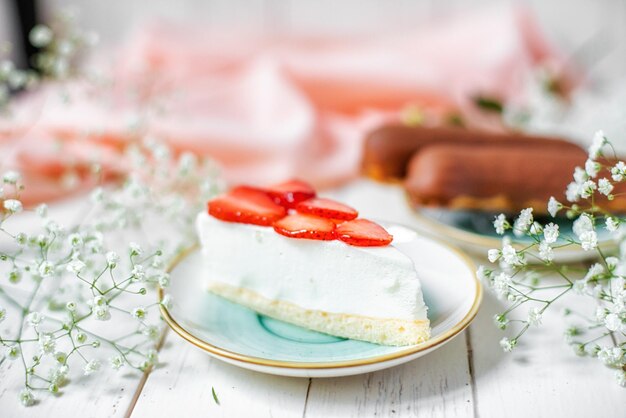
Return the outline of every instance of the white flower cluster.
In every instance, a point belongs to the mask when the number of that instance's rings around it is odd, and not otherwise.
[[[85,375],[98,374],[106,363],[116,370],[124,367],[144,372],[159,363],[155,346],[162,333],[162,325],[158,320],[158,307],[171,308],[172,298],[166,294],[160,302],[154,302],[156,286],[167,287],[171,278],[166,270],[167,261],[195,242],[194,219],[209,197],[219,191],[220,184],[214,164],[186,155],[178,157],[161,144],[151,143],[133,148],[134,157],[142,158],[120,189],[99,189],[95,191],[90,216],[76,225],[67,227],[49,218],[47,207],[43,204],[35,210],[41,221],[41,232],[9,232],[2,228],[4,221],[23,209],[18,197],[22,178],[15,172],[4,173],[2,180],[12,194],[2,201],[4,211],[0,210],[0,231],[13,239],[14,247],[8,253],[0,252],[0,263],[6,263],[10,285],[30,280],[29,287],[33,288],[32,300],[46,300],[46,307],[35,311],[30,304],[24,306],[23,334],[18,338],[0,333],[0,345],[4,346],[7,360],[23,359],[26,386],[18,398],[26,406],[34,404],[36,389],[43,389],[56,394],[65,383],[71,370],[81,371]],[[20,313],[13,314],[3,302],[3,295],[10,295],[13,289],[0,281],[0,321],[19,321]],[[103,321],[114,322],[120,334],[111,338],[101,334],[99,326]],[[104,349],[110,352],[104,359],[97,354]],[[45,387],[36,386],[41,381],[47,382]]]
[[[574,181],[567,186],[566,196],[571,205],[566,205],[551,196],[547,205],[547,212],[555,219],[562,210],[572,223],[571,234],[556,221],[543,225],[534,220],[532,208],[524,209],[513,222],[509,222],[505,214],[496,215],[493,223],[496,233],[504,236],[502,249],[490,249],[486,256],[491,263],[498,263],[497,268],[479,267],[477,274],[499,297],[507,300],[513,305],[503,313],[494,316],[494,325],[503,330],[512,328],[512,324],[521,326],[513,338],[504,337],[500,342],[502,349],[507,352],[513,350],[522,336],[530,327],[540,326],[547,310],[555,301],[570,292],[592,298],[591,303],[599,306],[586,328],[570,326],[565,333],[567,341],[577,355],[597,357],[603,364],[616,369],[615,377],[619,385],[626,386],[626,237],[621,227],[623,220],[620,216],[607,212],[602,205],[613,200],[617,183],[626,181],[626,164],[621,161],[606,166],[605,150],[612,147],[601,130],[594,136],[584,168],[576,167],[574,174]],[[598,261],[577,278],[569,276],[576,271],[555,263],[555,251],[560,247],[577,246],[584,251],[597,251]],[[602,225],[620,245],[619,257],[609,255],[599,247],[599,229]],[[508,319],[511,312],[527,304],[531,305],[525,319]],[[563,280],[561,284],[542,285],[541,276],[546,273],[556,272],[551,279]],[[511,237],[527,237],[524,243],[513,243]],[[585,341],[581,340],[587,332],[595,336]],[[508,230],[512,232],[512,236],[505,235]],[[573,312],[566,308],[566,315]]]

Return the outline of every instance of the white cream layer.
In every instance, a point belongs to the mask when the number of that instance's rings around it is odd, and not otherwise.
[[[389,318],[409,320],[427,320],[427,309],[424,303],[420,284],[411,260],[392,245],[381,247],[357,247],[338,241],[325,241],[289,238],[276,233],[273,228],[221,221],[205,213],[200,213],[197,218],[197,226],[208,280],[253,290],[269,299],[287,301],[304,308],[329,312],[360,315],[376,318]]]

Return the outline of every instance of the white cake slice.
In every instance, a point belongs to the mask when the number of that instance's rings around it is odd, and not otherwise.
[[[200,213],[197,218],[197,230],[201,242],[208,288],[211,292],[265,315],[312,330],[336,336],[387,345],[399,346],[416,344],[429,339],[430,329],[420,283],[411,260],[392,245],[371,247],[354,246],[338,240],[295,239],[281,235],[271,227],[224,221],[205,213]]]

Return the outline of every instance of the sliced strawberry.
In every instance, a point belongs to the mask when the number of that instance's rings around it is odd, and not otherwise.
[[[287,208],[292,208],[300,202],[317,196],[315,190],[310,184],[300,180],[293,179],[282,183],[270,186],[266,189],[268,194],[273,198],[276,203]]]
[[[309,214],[325,218],[344,220],[351,220],[357,218],[358,212],[351,207],[333,200],[324,198],[313,198],[303,201],[296,205],[296,210],[300,213]]]
[[[224,221],[245,223],[266,226],[270,226],[274,222],[282,218],[286,215],[286,210],[282,206],[278,205],[263,191],[244,186],[232,190],[230,193],[220,196],[208,202],[208,213],[216,218]]]
[[[319,240],[331,240],[335,239],[335,223],[328,219],[308,215],[294,214],[285,217],[274,223],[274,230],[280,234],[293,238],[301,238]]]
[[[336,229],[336,235],[338,239],[354,246],[385,246],[392,242],[393,237],[381,226],[371,221],[364,219],[355,219],[357,220],[348,221],[338,225]]]

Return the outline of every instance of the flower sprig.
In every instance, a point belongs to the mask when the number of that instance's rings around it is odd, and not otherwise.
[[[162,328],[158,313],[158,305],[171,305],[171,299],[156,300],[155,286],[167,287],[170,279],[165,267],[170,259],[195,242],[193,220],[205,201],[221,187],[215,165],[187,153],[176,155],[164,145],[152,139],[129,146],[125,156],[130,168],[126,180],[119,187],[99,187],[92,192],[90,207],[78,223],[65,225],[50,216],[46,205],[40,205],[34,211],[39,223],[34,229],[25,231],[11,230],[12,219],[25,210],[21,203],[20,194],[24,187],[19,173],[14,171],[3,173],[0,201],[0,321],[10,326],[8,332],[0,332],[0,343],[6,359],[16,361],[23,367],[24,379],[20,400],[25,405],[33,404],[37,390],[57,394],[67,382],[71,371],[78,370],[86,375],[96,374],[106,361],[114,370],[124,367],[143,372],[158,363],[157,347]]]
[[[626,163],[617,160],[612,145],[600,130],[594,136],[584,168],[578,166],[566,191],[567,204],[551,197],[547,205],[547,212],[555,219],[561,211],[572,223],[571,232],[562,231],[556,221],[542,224],[534,220],[532,208],[524,209],[512,223],[502,213],[494,219],[494,228],[500,236],[510,230],[516,238],[526,237],[522,244],[514,246],[510,236],[504,236],[502,248],[489,250],[488,258],[491,263],[497,263],[497,267],[480,266],[476,274],[500,297],[509,302],[508,308],[494,317],[495,326],[503,330],[513,330],[513,337],[504,337],[499,343],[504,351],[511,352],[531,327],[540,326],[545,313],[559,300],[567,295],[580,295],[592,300],[593,310],[586,314],[574,309],[566,309],[564,315],[582,320],[582,324],[570,326],[565,331],[566,340],[578,355],[598,358],[602,363],[615,369],[616,381],[626,387],[626,244],[623,224],[626,220],[623,215],[610,213],[605,204],[612,201],[619,195],[620,184],[626,182]],[[597,262],[587,267],[555,263],[554,251],[565,247],[580,248],[584,251],[596,251]],[[610,254],[599,245],[598,232],[608,235],[620,245],[617,254]],[[527,314],[522,318],[515,317],[512,312],[527,308]]]

